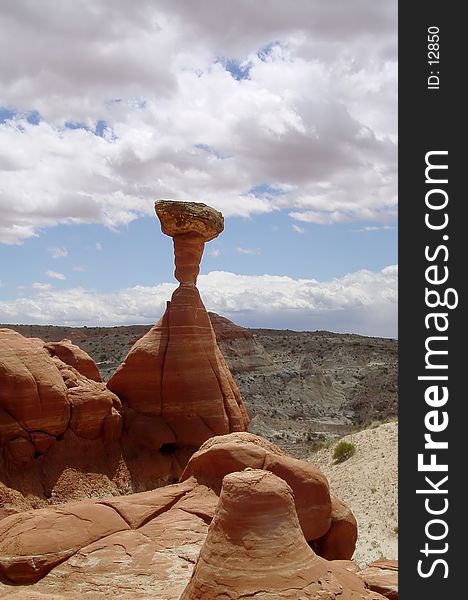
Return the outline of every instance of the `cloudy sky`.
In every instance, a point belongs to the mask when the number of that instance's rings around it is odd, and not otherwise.
[[[0,322],[106,325],[154,322],[174,288],[171,240],[161,234],[153,209],[154,199],[165,198],[202,201],[224,212],[226,232],[206,246],[199,283],[206,306],[244,325],[357,332],[371,335],[396,336],[397,251],[396,233],[397,85],[397,0],[302,0],[286,1],[220,0],[3,0],[0,10]]]

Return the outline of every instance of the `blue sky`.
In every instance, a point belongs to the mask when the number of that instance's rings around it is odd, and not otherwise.
[[[53,285],[57,289],[79,286],[107,292],[138,285],[148,286],[173,281],[173,256],[172,241],[161,233],[157,218],[147,215],[118,230],[112,230],[99,225],[59,225],[40,232],[38,236],[27,240],[21,245],[1,245],[0,250],[2,261],[2,299],[10,299],[29,293],[31,285],[36,282]],[[248,218],[233,217],[226,220],[224,232],[216,239],[206,245],[202,266],[203,274],[215,270],[222,270],[249,275],[286,275],[298,279],[317,279],[326,281],[363,269],[378,271],[390,264],[396,264],[396,228],[365,231],[366,224],[358,222],[344,225],[304,225],[301,233],[294,231],[287,216],[280,212]],[[47,272],[63,274],[65,278],[61,281]]]
[[[57,3],[45,0],[40,8],[22,0],[5,7],[6,33],[0,42],[0,274],[0,322],[28,322],[109,325],[156,321],[174,284],[171,240],[161,234],[152,206],[158,197],[202,201],[224,212],[225,232],[205,248],[200,286],[207,306],[245,325],[345,331],[396,337],[397,243],[396,154],[396,4],[359,0],[351,6],[342,1],[339,16],[322,2],[298,0],[292,8],[277,0],[268,0],[269,12],[240,0],[234,13],[228,3],[203,0],[195,8],[189,3],[114,3],[112,12],[105,0]],[[14,69],[8,56],[18,56]],[[230,12],[229,26],[226,30],[226,11]]]

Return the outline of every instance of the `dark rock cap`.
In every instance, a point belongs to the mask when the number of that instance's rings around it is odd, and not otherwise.
[[[169,236],[173,237],[181,234],[192,233],[196,233],[202,236],[205,241],[210,241],[219,235],[224,230],[224,219],[222,214],[216,210],[203,203],[183,201],[165,200],[159,200],[155,202],[155,211],[161,223],[162,232]]]

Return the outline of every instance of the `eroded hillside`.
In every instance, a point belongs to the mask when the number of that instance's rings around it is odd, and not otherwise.
[[[249,329],[239,327],[227,319],[209,312],[218,339],[218,343],[237,382],[251,417],[250,430],[271,440],[298,456],[304,456],[314,443],[345,434],[375,421],[379,422],[397,416],[397,341],[349,334],[338,334],[325,331],[299,332],[289,330]],[[108,379],[122,361],[134,343],[148,331],[151,327],[138,325],[122,327],[85,327],[79,328],[30,325],[6,325],[28,337],[39,337],[45,341],[52,341],[68,338],[92,356],[97,363],[104,380]]]

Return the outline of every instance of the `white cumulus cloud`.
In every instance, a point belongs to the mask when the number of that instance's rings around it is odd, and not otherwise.
[[[306,230],[302,227],[296,224],[292,224],[292,228],[295,232],[300,234],[304,234]]]
[[[53,247],[48,249],[48,251],[51,255],[53,259],[57,259],[64,258],[68,256],[68,252],[67,248],[63,247]]]
[[[170,1],[43,0],[39,3],[22,0],[6,0],[2,4],[3,27],[0,42],[0,73],[3,103],[14,115],[0,126],[0,243],[17,244],[58,223],[98,223],[115,229],[151,212],[155,198],[201,200],[223,211],[226,216],[247,216],[279,210],[286,211],[295,221],[325,224],[361,220],[387,225],[396,219],[397,2],[366,0],[324,2],[317,0],[269,0],[265,3],[240,0],[234,4],[226,0]]]
[[[286,328],[309,330],[323,329],[377,336],[397,337],[397,267],[393,265],[378,271],[363,270],[324,282],[311,279],[296,279],[286,276],[258,275],[241,275],[223,271],[214,271],[199,277],[199,289],[207,309],[217,312],[244,326]],[[0,301],[0,322],[51,323],[69,325],[118,325],[142,323],[154,323],[162,314],[176,284],[165,283],[152,287],[138,286],[113,293],[99,293],[79,287],[63,290],[38,288],[35,295],[8,301]]]
[[[256,255],[260,254],[260,249],[256,248],[247,248],[240,246],[236,246],[236,251],[240,254],[252,255]]]
[[[53,279],[59,280],[63,281],[66,280],[66,276],[62,273],[51,270],[47,270],[45,274],[49,277]]]
[[[46,291],[52,289],[52,284],[40,282],[34,282],[31,287],[36,290],[42,291]]]

